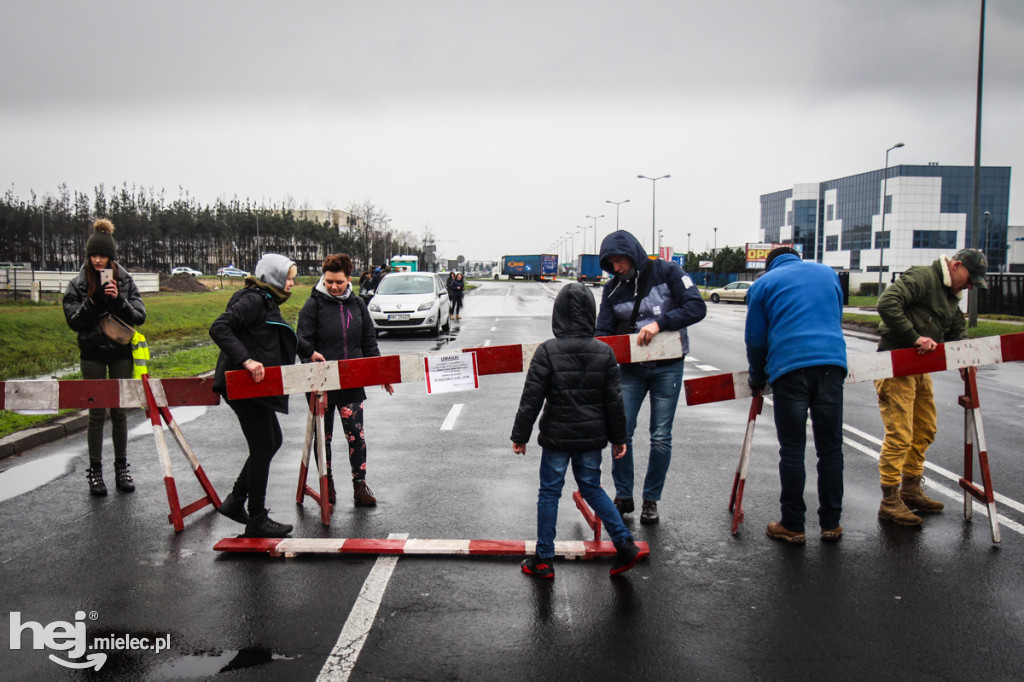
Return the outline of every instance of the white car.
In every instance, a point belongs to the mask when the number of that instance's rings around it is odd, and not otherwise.
[[[233,266],[227,266],[219,269],[218,268],[217,275],[223,277],[248,277],[250,273],[242,270]]]
[[[188,267],[182,266],[172,268],[171,275],[183,274],[187,274],[193,276],[193,277],[202,276],[202,272]]]
[[[386,275],[380,282],[368,307],[376,331],[403,330],[428,330],[435,336],[450,328],[450,302],[448,293],[441,278],[430,272],[393,272]]]

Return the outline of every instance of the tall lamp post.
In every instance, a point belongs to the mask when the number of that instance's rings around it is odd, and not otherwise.
[[[616,228],[617,232],[620,228],[619,223],[619,209],[620,205],[624,203],[629,203],[630,199],[625,200],[616,202],[614,201],[606,200],[606,203],[616,205]]]
[[[652,249],[655,248],[655,218],[656,196],[656,183],[658,180],[670,178],[670,174],[668,174],[654,178],[649,177],[641,174],[637,176],[640,179],[646,179],[652,181]]]
[[[713,242],[712,258],[713,260],[717,252],[717,233],[718,227],[713,227]]]
[[[578,229],[577,231],[567,231],[565,234],[569,237],[570,243],[570,248],[568,261],[571,265],[574,261],[575,250],[574,243],[574,236],[578,233]]]
[[[602,214],[598,216],[593,216],[587,215],[586,217],[594,221],[593,227],[594,231],[594,251],[597,252],[596,238],[596,234],[597,220],[604,217],[606,215]],[[585,251],[585,244],[584,249]]]
[[[883,280],[883,274],[884,250],[887,239],[885,231],[886,204],[887,194],[887,185],[889,161],[889,153],[894,149],[905,146],[903,142],[899,142],[886,150],[884,174],[883,179],[882,205],[881,230],[879,237],[879,266],[878,295],[880,296],[882,292]]]

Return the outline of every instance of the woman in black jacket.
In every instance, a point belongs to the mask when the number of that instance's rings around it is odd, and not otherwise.
[[[351,284],[352,262],[347,254],[333,254],[326,258],[322,266],[323,275],[300,312],[298,326],[298,353],[303,360],[318,362],[380,356],[373,324],[365,303],[353,293]],[[328,391],[324,420],[329,502],[337,502],[332,470],[332,441],[335,409],[339,412],[348,445],[348,453],[352,476],[355,504],[365,506],[375,506],[376,500],[366,483],[366,448],[363,425],[363,402],[366,397],[363,387]],[[390,395],[394,391],[389,383],[382,386]]]
[[[94,222],[94,231],[86,245],[87,261],[68,285],[63,300],[63,308],[68,326],[77,333],[82,379],[132,379],[134,366],[130,344],[120,345],[104,335],[99,326],[100,318],[112,313],[131,326],[141,325],[146,320],[146,311],[138,289],[130,275],[116,261],[116,244],[113,238],[114,226],[109,220],[101,219]],[[101,496],[108,494],[102,472],[102,442],[106,408],[89,409],[87,437],[90,466],[86,473],[91,494]],[[127,463],[127,414],[124,408],[109,408],[115,461],[115,481],[117,490],[131,493],[135,488]],[[101,273],[106,270],[113,276],[105,285],[101,285]]]
[[[283,537],[292,531],[292,525],[278,523],[269,518],[265,500],[271,460],[282,444],[282,434],[276,413],[288,413],[288,395],[236,400],[227,399],[225,373],[230,370],[246,369],[257,384],[265,378],[265,367],[293,364],[297,343],[294,331],[281,315],[279,306],[289,298],[297,268],[294,262],[280,254],[265,254],[255,267],[255,276],[246,277],[243,288],[232,296],[225,311],[212,323],[209,334],[220,349],[215,374],[213,390],[222,395],[237,417],[248,446],[249,454],[229,495],[223,500],[219,512],[238,522],[246,524],[246,537]]]

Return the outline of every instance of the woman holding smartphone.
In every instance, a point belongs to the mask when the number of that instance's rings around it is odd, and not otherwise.
[[[82,379],[132,379],[134,364],[130,344],[121,345],[107,337],[100,329],[100,318],[112,314],[133,327],[145,323],[146,311],[138,289],[132,278],[116,261],[116,244],[113,237],[114,227],[110,220],[100,219],[94,222],[94,230],[86,245],[87,259],[77,276],[68,285],[62,303],[68,326],[77,333]],[[107,493],[102,471],[102,442],[106,408],[89,409],[87,438],[90,467],[86,471],[90,493],[104,497]],[[120,492],[133,492],[136,488],[128,469],[127,454],[127,414],[124,408],[110,408],[114,454],[115,485]]]

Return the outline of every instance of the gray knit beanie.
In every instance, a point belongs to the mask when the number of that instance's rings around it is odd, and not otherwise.
[[[289,270],[296,264],[284,255],[269,253],[263,255],[257,264],[255,270],[255,275],[258,279],[284,292]]]
[[[96,254],[110,258],[112,260],[116,260],[116,244],[112,235],[115,229],[113,224],[108,219],[100,219],[95,221],[94,226],[94,232],[87,242],[86,247],[86,256]]]

